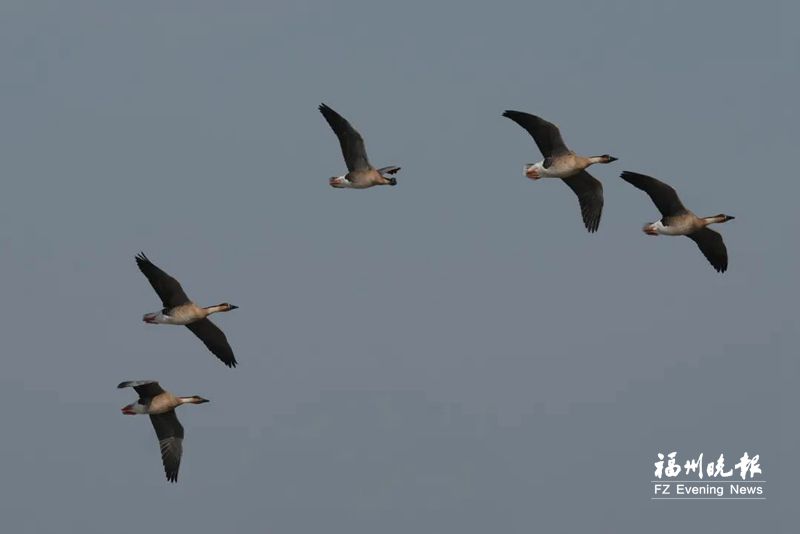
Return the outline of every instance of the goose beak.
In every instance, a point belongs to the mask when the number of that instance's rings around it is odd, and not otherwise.
[[[733,216],[727,216],[727,220],[732,220],[736,218]]]
[[[239,307],[234,305],[230,305],[230,310],[234,310],[239,308]]]
[[[611,156],[609,156],[609,163],[612,162],[617,161],[618,159],[618,158]]]
[[[389,181],[389,185],[394,186],[398,185],[397,184],[397,179],[395,178],[390,178]]]
[[[211,402],[210,401],[210,400],[203,398],[199,398],[197,401],[198,404],[207,403]]]

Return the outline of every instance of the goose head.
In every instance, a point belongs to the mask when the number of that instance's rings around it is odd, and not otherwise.
[[[204,314],[206,316],[216,313],[223,312],[227,312],[238,308],[239,307],[226,302],[216,305],[203,308]]]
[[[713,216],[708,217],[704,217],[703,220],[706,225],[711,224],[719,223],[723,223],[728,221],[734,219],[735,217],[721,213]]]

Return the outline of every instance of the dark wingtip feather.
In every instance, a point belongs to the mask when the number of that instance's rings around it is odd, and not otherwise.
[[[518,119],[531,119],[542,121],[543,119],[536,115],[526,112],[515,110],[506,110],[501,115],[505,117],[516,121]]]
[[[728,260],[727,253],[723,259],[722,257],[722,261],[718,267],[718,269],[715,265],[715,268],[717,268],[717,272],[721,273],[725,273],[727,271],[728,267]]]
[[[584,224],[586,228],[589,233],[594,233],[598,231],[602,212],[596,213],[591,209],[587,207],[586,209],[582,209],[582,216]],[[602,206],[600,208],[602,211]]]
[[[599,218],[595,219],[591,219],[585,218],[584,221],[586,229],[590,233],[594,233],[598,231],[599,227]]]
[[[638,187],[637,181],[641,183],[641,179],[652,179],[649,176],[634,172],[628,171],[621,171],[620,178],[629,183],[633,185]]]
[[[336,131],[335,124],[343,120],[346,122],[346,120],[328,105],[323,103],[318,106],[318,109],[331,127]]]

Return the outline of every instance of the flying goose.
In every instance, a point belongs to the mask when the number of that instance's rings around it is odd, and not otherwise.
[[[584,169],[595,163],[610,163],[618,159],[607,154],[599,156],[584,157],[576,154],[565,145],[557,126],[537,116],[519,111],[507,110],[502,115],[517,123],[532,136],[544,159],[536,163],[524,165],[524,174],[533,181],[545,177],[561,178],[573,191],[578,197],[584,224],[589,232],[597,232],[604,202],[602,184]]]
[[[146,277],[162,301],[163,309],[157,312],[150,313],[143,315],[143,321],[149,324],[159,324],[184,325],[190,330],[204,343],[206,347],[228,367],[235,367],[237,363],[232,350],[224,333],[206,317],[216,312],[226,312],[239,308],[228,303],[223,303],[213,306],[202,308],[190,300],[182,288],[179,282],[151,262],[142,251],[136,257],[136,262],[140,270]]]
[[[352,127],[350,123],[335,111],[323,103],[318,108],[338,138],[348,171],[346,175],[330,178],[329,184],[336,188],[346,188],[363,189],[378,185],[388,185],[395,186],[397,182],[396,178],[383,176],[387,174],[394,175],[400,170],[400,166],[389,166],[376,169],[369,163],[367,156],[363,139],[359,133]]]
[[[641,190],[647,193],[662,215],[662,220],[645,224],[643,231],[648,235],[656,236],[660,234],[673,236],[682,235],[689,237],[697,244],[700,250],[717,272],[726,272],[728,264],[728,259],[726,247],[720,234],[708,228],[710,224],[728,222],[736,217],[723,214],[700,218],[684,207],[675,190],[670,186],[652,177],[637,173],[624,171],[621,178]]]
[[[184,404],[202,404],[210,401],[197,395],[188,397],[178,397],[163,389],[156,380],[141,380],[139,381],[126,381],[119,384],[118,388],[133,387],[140,397],[135,403],[124,406],[121,410],[124,415],[148,414],[150,418],[158,439],[164,468],[167,480],[176,483],[182,454],[182,443],[184,435],[184,430],[175,413],[175,408]]]

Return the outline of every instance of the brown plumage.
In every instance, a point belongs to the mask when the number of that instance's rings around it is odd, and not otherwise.
[[[166,273],[150,261],[141,251],[136,257],[136,263],[140,270],[146,277],[161,300],[164,307],[160,312],[144,314],[143,320],[150,324],[169,324],[185,326],[201,340],[208,349],[228,367],[234,367],[238,364],[224,333],[206,317],[213,313],[230,311],[239,308],[228,303],[222,303],[215,306],[201,307],[190,300],[177,280]]]
[[[363,139],[351,124],[334,110],[323,103],[318,108],[338,138],[343,156],[348,170],[347,175],[330,178],[330,186],[337,188],[344,188],[363,189],[379,185],[389,185],[393,186],[397,184],[396,178],[384,176],[388,174],[395,175],[401,168],[397,166],[389,166],[376,169],[369,163]]]
[[[662,215],[662,219],[658,221],[644,225],[643,230],[647,235],[683,235],[693,240],[705,257],[716,271],[722,273],[726,271],[728,266],[728,258],[727,249],[720,234],[706,227],[710,224],[723,223],[735,218],[725,214],[720,214],[708,217],[699,217],[685,207],[673,187],[652,177],[634,172],[624,171],[620,177],[637,188],[646,192]]]
[[[140,397],[136,403],[130,404],[122,408],[122,413],[127,415],[148,414],[158,439],[165,473],[167,480],[176,483],[182,455],[182,444],[184,437],[184,429],[178,420],[175,411],[176,407],[186,404],[202,404],[210,401],[199,396],[183,397],[178,397],[163,389],[157,381],[147,380],[121,382],[117,388],[133,387]]]
[[[586,168],[595,163],[610,163],[618,159],[608,155],[588,157],[577,155],[567,147],[557,126],[537,116],[519,111],[507,110],[502,115],[517,123],[531,135],[544,158],[542,162],[526,166],[526,176],[535,180],[544,177],[561,178],[578,197],[583,222],[587,230],[592,233],[598,230],[604,202],[602,183],[587,172]]]

